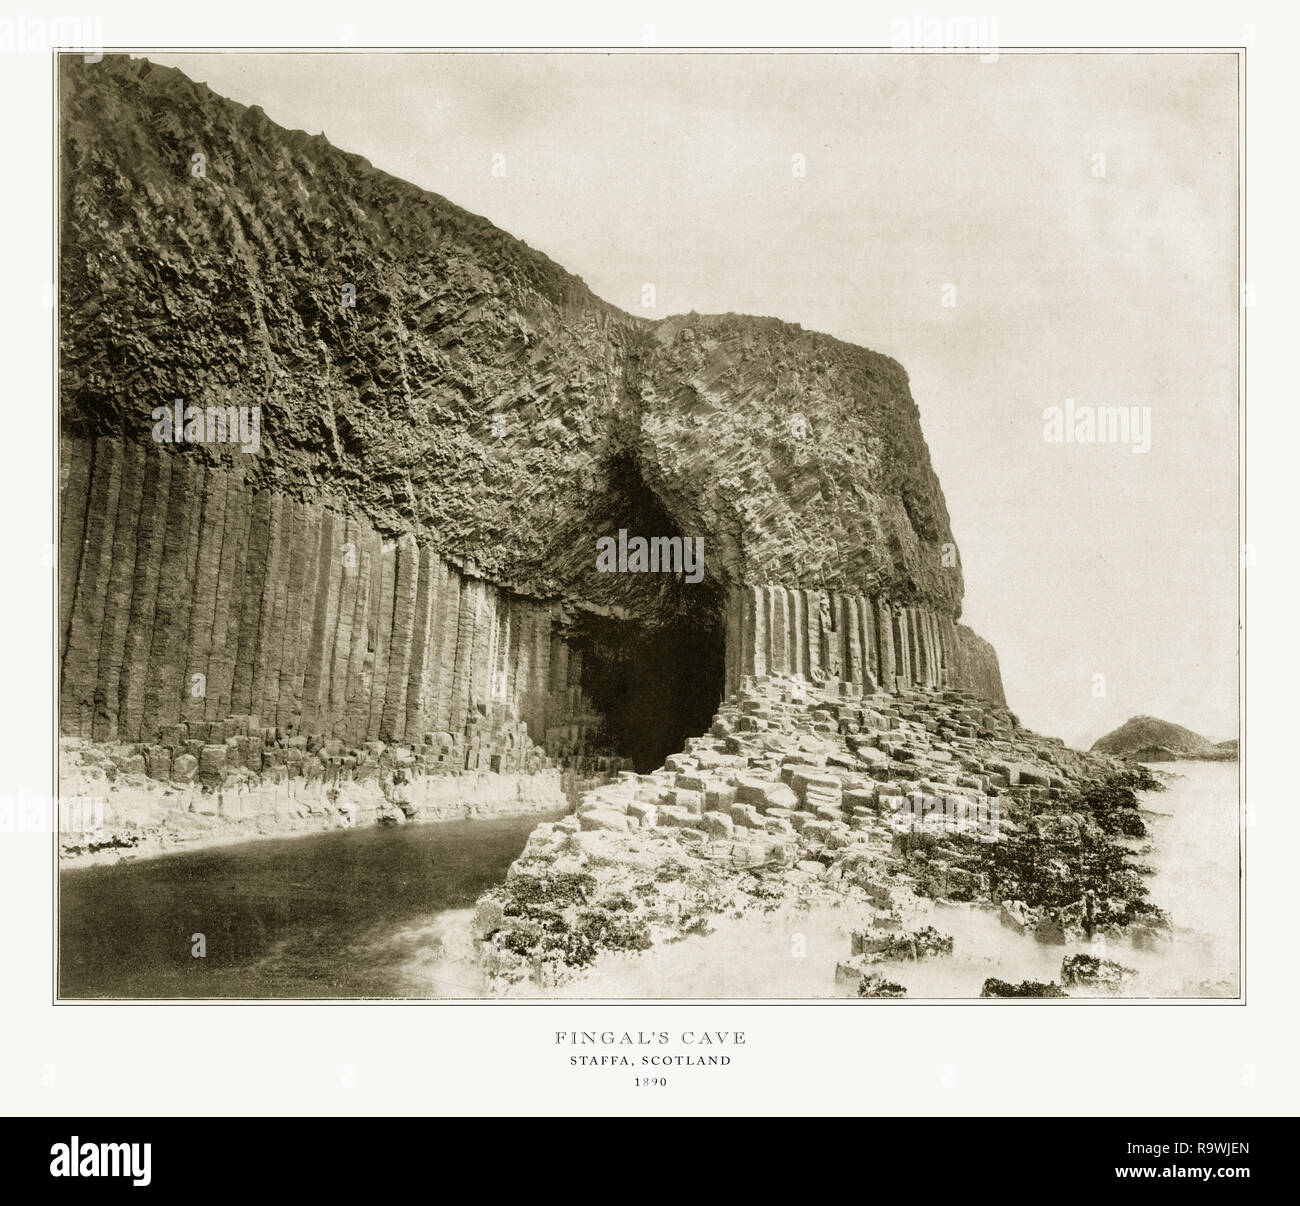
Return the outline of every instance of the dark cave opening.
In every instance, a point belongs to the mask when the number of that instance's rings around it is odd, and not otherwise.
[[[615,755],[630,759],[639,773],[659,768],[666,757],[682,749],[686,738],[707,732],[724,692],[724,587],[709,563],[710,543],[704,532],[679,523],[647,482],[634,455],[622,452],[608,465],[607,487],[599,502],[596,535],[633,547],[637,536],[658,544],[669,564],[653,570],[627,568],[605,573],[598,569],[593,548],[581,591],[590,601],[613,612],[613,616],[583,612],[570,624],[569,641],[582,651],[582,690],[604,717],[605,741]],[[698,572],[690,572],[691,551],[698,555]]]
[[[582,687],[594,706],[604,715],[604,741],[614,754],[630,760],[638,773],[658,769],[668,756],[683,749],[686,738],[707,732],[722,698],[724,686],[724,634],[721,626],[681,626],[666,630],[589,615],[576,622],[570,634],[571,645],[583,651]]]

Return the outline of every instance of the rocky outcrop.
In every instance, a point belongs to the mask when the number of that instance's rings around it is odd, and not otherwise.
[[[849,588],[956,615],[963,592],[959,558],[903,368],[885,356],[769,318],[688,315],[652,322],[616,310],[543,255],[479,218],[304,133],[289,131],[169,69],[111,54],[95,65],[62,60],[61,418],[64,434],[88,439],[113,432],[146,444],[155,406],[260,406],[262,447],[255,457],[214,443],[186,450],[194,458],[246,468],[249,487],[347,501],[386,534],[427,533],[446,555],[528,595],[598,596],[590,545],[620,510],[650,502],[681,531],[707,537],[714,580]]]
[[[1055,982],[1022,981],[1018,984],[1011,984],[996,978],[989,978],[985,982],[979,995],[983,997],[1002,998],[1060,998],[1070,996]]]
[[[1196,760],[1229,761],[1237,759],[1237,744],[1235,740],[1216,744],[1186,728],[1148,716],[1137,716],[1129,719],[1124,725],[1101,738],[1092,746],[1092,750],[1143,762],[1175,761],[1183,759]]]
[[[522,814],[559,815],[569,808],[563,774],[557,769],[523,772],[461,771],[453,775],[423,764],[411,750],[377,744],[340,758],[322,750],[291,771],[279,763],[275,771],[259,773],[207,749],[200,758],[152,746],[145,756],[133,753],[133,747],[65,739],[61,743],[59,830],[63,864],[108,861],[329,829],[473,819]]]
[[[114,768],[166,780],[181,771],[219,788],[230,767],[268,776],[305,774],[311,759],[346,775],[366,765],[376,743],[407,751],[422,772],[535,770],[555,761],[648,771],[709,726],[720,701],[747,676],[794,675],[848,697],[911,691],[963,691],[991,706],[1006,703],[994,650],[961,623],[961,564],[903,368],[889,358],[774,319],[690,314],[652,322],[606,305],[570,273],[488,222],[304,133],[287,130],[172,70],[113,54],[94,64],[61,58],[59,697],[62,734],[118,747]],[[703,543],[702,574],[600,572],[595,542],[616,532]],[[181,406],[174,432],[160,435],[158,414]],[[188,436],[187,406],[200,414],[199,439]]]
[[[896,995],[900,985],[880,979],[883,962],[903,981],[907,962],[951,955],[954,939],[926,921],[926,905],[988,910],[1044,945],[1062,945],[1126,936],[1154,940],[1167,929],[1123,840],[1139,813],[1133,787],[1156,787],[1149,777],[1108,756],[1082,753],[1023,729],[1009,712],[958,689],[918,689],[860,694],[846,684],[810,685],[801,677],[744,674],[709,730],[651,774],[626,773],[586,794],[572,817],[538,826],[504,883],[483,897],[474,923],[483,965],[496,991],[510,992],[526,981],[546,988],[583,975],[604,952],[636,951],[708,932],[721,917],[837,906],[856,923],[841,959],[826,963],[822,994]],[[1093,964],[1067,958],[1067,966],[1089,975]]]
[[[1113,990],[1119,989],[1126,980],[1136,975],[1135,971],[1114,961],[1087,954],[1077,954],[1063,959],[1061,970],[1061,983],[1066,986],[1077,985],[1095,986]]]

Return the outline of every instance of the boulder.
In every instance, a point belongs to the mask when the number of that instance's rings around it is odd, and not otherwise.
[[[655,828],[657,821],[657,807],[653,804],[640,801],[629,802],[626,808],[626,815],[638,821],[643,829]]]
[[[999,916],[1001,924],[1023,934],[1034,924],[1035,919],[1031,910],[1023,901],[1006,900],[1002,902]]]
[[[996,978],[988,978],[983,984],[980,996],[987,998],[1013,998],[1036,997],[1060,998],[1069,996],[1054,982],[1023,981],[1018,984],[1012,984]]]
[[[626,832],[630,829],[628,816],[624,813],[608,807],[598,807],[579,814],[578,818],[581,829],[585,831],[604,830],[619,832]]]
[[[894,945],[896,940],[870,931],[852,931],[850,935],[850,946],[852,955],[857,956],[872,954],[889,949]]]
[[[752,804],[733,804],[730,810],[730,815],[734,823],[756,829],[765,828],[765,819]]]
[[[680,789],[673,789],[665,794],[664,803],[684,810],[695,815],[701,814],[704,809],[704,798],[702,792]]]
[[[696,825],[698,821],[697,815],[685,809],[672,805],[665,804],[657,807],[656,823],[659,828],[683,828]]]
[[[709,810],[722,810],[728,807],[736,801],[736,788],[730,785],[717,784],[707,788],[704,793],[704,807]]]
[[[700,819],[699,826],[708,835],[730,839],[734,835],[735,824],[730,815],[717,811],[709,811],[704,813]]]
[[[771,861],[775,855],[772,849],[765,841],[734,841],[730,848],[731,860],[734,866],[753,866]]]
[[[906,987],[888,980],[877,972],[863,976],[857,987],[856,995],[860,998],[879,998],[894,999],[906,997],[907,992]]]
[[[1086,985],[1113,989],[1122,985],[1125,980],[1137,974],[1135,969],[1128,968],[1116,962],[1084,953],[1064,957],[1061,968],[1061,981],[1063,985]]]
[[[147,766],[143,755],[137,753],[123,756],[118,763],[119,773],[126,775],[143,775],[147,773]]]
[[[199,760],[198,774],[199,780],[208,783],[219,783],[224,779],[229,749],[228,745],[208,745],[203,747]]]
[[[804,841],[814,843],[825,843],[832,832],[832,822],[825,820],[816,820],[810,819],[805,821],[800,832]]]
[[[879,806],[877,802],[875,789],[855,788],[845,790],[842,798],[844,807],[851,810],[858,809],[877,811]]]
[[[160,780],[166,780],[170,778],[171,763],[171,751],[164,746],[150,745],[145,747],[143,752],[149,777]]]
[[[765,813],[770,808],[797,808],[799,803],[798,798],[788,785],[770,780],[749,776],[738,778],[736,785],[736,798],[739,803],[752,803]]]
[[[830,795],[838,798],[842,792],[842,782],[837,777],[818,773],[814,771],[797,768],[792,770],[789,785],[798,797],[801,803],[807,800],[811,788],[814,795],[821,794]]]

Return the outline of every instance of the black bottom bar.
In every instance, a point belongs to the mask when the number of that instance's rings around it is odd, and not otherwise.
[[[1055,1194],[1068,1186],[1071,1194],[1139,1183],[1199,1185],[1203,1194],[1233,1193],[1243,1181],[1255,1186],[1292,1176],[1297,1125],[1291,1118],[892,1118],[745,1120],[738,1126],[724,1119],[669,1120],[670,1133],[657,1140],[652,1119],[302,1118],[97,1118],[11,1118],[4,1123],[5,1159],[0,1184],[43,1193],[159,1193],[240,1191],[257,1194],[266,1189],[325,1192],[333,1202],[345,1195],[426,1188],[432,1197],[467,1178],[493,1197],[525,1175],[542,1194],[600,1192],[616,1169],[636,1183],[661,1185],[665,1193],[697,1192],[712,1164],[734,1195],[748,1176],[762,1186],[772,1173],[772,1161],[808,1171],[825,1159],[849,1178],[859,1155],[865,1170],[891,1170],[898,1188],[970,1190],[996,1184]]]

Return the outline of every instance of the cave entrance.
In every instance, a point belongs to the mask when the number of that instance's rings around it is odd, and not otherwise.
[[[680,541],[688,563],[693,549],[699,555],[698,574],[686,567],[634,570],[629,556],[626,569],[599,570],[593,548],[584,568],[581,594],[599,607],[597,613],[581,612],[573,621],[567,638],[582,651],[582,689],[603,716],[606,745],[644,774],[661,766],[665,758],[683,748],[686,738],[707,732],[725,691],[725,589],[715,566],[710,567],[707,533],[679,523],[645,479],[636,457],[624,452],[608,465],[607,486],[598,504],[595,536],[626,542]]]
[[[604,719],[604,743],[615,755],[628,760],[641,774],[659,768],[669,755],[681,751],[687,738],[708,731],[724,692],[724,632],[721,624],[675,625],[670,629],[585,614],[574,622],[569,639],[574,648],[582,650],[582,690]]]

